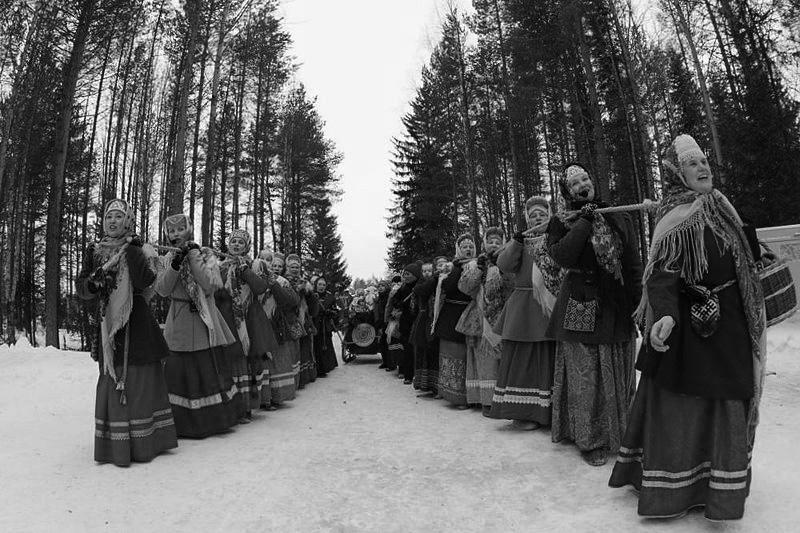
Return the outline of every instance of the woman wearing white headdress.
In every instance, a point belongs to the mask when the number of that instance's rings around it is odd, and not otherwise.
[[[609,484],[615,487],[631,484],[639,490],[638,514],[649,517],[681,516],[691,507],[705,506],[705,517],[714,520],[741,519],[751,480],[751,460],[766,358],[764,300],[755,265],[759,252],[754,233],[748,230],[727,198],[713,186],[713,176],[706,157],[692,137],[683,134],[674,140],[664,157],[664,197],[660,205],[645,274],[645,288],[637,315],[645,325],[644,338],[637,363],[642,375],[631,410],[630,421]]]
[[[133,232],[133,211],[125,200],[115,199],[106,204],[103,220],[103,238],[85,251],[82,270],[76,281],[77,294],[84,300],[98,301],[98,340],[92,344],[92,355],[100,363],[100,376],[97,384],[95,414],[95,461],[111,462],[118,466],[127,466],[132,462],[148,462],[161,452],[177,446],[176,432],[161,361],[169,355],[169,350],[159,327],[152,315],[147,301],[150,287],[156,278],[157,257],[152,247],[143,243]]]
[[[163,331],[171,352],[164,369],[177,430],[179,437],[201,438],[225,431],[237,423],[237,409],[233,401],[236,391],[229,366],[222,348],[235,342],[235,338],[218,310],[214,298],[214,292],[223,287],[217,262],[212,251],[193,242],[193,227],[187,214],[169,216],[165,221],[165,232],[171,245],[178,248],[162,258],[164,266],[155,282],[155,289],[160,295],[172,299]]]

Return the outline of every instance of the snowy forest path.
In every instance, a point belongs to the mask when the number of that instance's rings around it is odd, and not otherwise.
[[[93,402],[97,368],[86,354],[50,349],[0,353],[0,531],[224,531],[642,531],[791,531],[800,516],[796,503],[796,475],[789,466],[796,463],[796,443],[800,434],[800,365],[796,356],[799,335],[786,337],[792,349],[776,353],[769,366],[778,373],[769,377],[754,461],[754,483],[744,520],[720,528],[693,512],[679,523],[644,521],[636,517],[636,497],[630,490],[606,487],[612,464],[597,469],[587,466],[571,444],[551,444],[549,431],[511,432],[506,421],[489,420],[475,410],[458,411],[439,401],[420,397],[393,374],[376,369],[379,358],[365,355],[299,391],[297,399],[276,412],[258,412],[253,423],[205,440],[181,440],[178,450],[126,469],[92,463]]]

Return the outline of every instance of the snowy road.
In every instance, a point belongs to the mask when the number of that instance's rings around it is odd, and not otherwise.
[[[365,357],[308,386],[289,407],[276,412],[259,413],[257,421],[223,436],[197,441],[180,440],[180,448],[151,462],[124,469],[92,462],[93,400],[96,366],[84,353],[0,347],[0,531],[459,531],[697,531],[794,532],[800,520],[800,460],[797,453],[800,423],[800,322],[770,330],[770,374],[754,459],[754,484],[742,522],[712,525],[696,512],[679,521],[641,521],[636,514],[636,498],[630,490],[606,488],[611,465],[599,469],[586,466],[573,446],[551,444],[548,432],[520,433],[508,430],[506,422],[486,419],[476,411],[459,412],[441,402],[417,397],[410,387],[377,368],[377,359]]]

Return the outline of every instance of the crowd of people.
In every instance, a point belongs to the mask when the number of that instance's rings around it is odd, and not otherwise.
[[[185,214],[168,217],[165,226],[172,249],[162,258],[133,234],[131,210],[123,200],[112,200],[105,209],[103,238],[89,253],[78,283],[83,298],[98,299],[99,342],[94,351],[101,368],[97,389],[95,460],[121,465],[148,460],[177,444],[176,437],[202,438],[250,421],[254,409],[275,409],[295,396],[296,391],[337,366],[332,340],[338,308],[348,309],[351,317],[371,315],[380,336],[381,367],[425,395],[442,400],[460,411],[478,407],[486,417],[509,420],[518,431],[549,430],[552,442],[573,442],[588,465],[600,466],[616,455],[610,486],[633,485],[639,492],[639,514],[651,517],[678,517],[694,506],[704,506],[707,519],[740,519],[750,487],[750,465],[766,358],[764,303],[755,266],[760,254],[754,231],[716,188],[706,157],[691,136],[676,137],[665,157],[664,195],[658,209],[646,265],[642,265],[636,222],[629,212],[606,210],[588,171],[578,163],[568,167],[559,182],[556,206],[542,196],[529,197],[524,206],[527,225],[508,239],[501,228],[486,228],[479,243],[470,233],[457,238],[453,255],[411,262],[394,281],[342,300],[327,292],[325,279],[305,280],[299,257],[266,251],[250,260],[250,236],[243,230],[232,231],[223,261],[193,242],[191,222]],[[163,336],[147,304],[152,289],[171,300]],[[644,336],[637,357],[637,328]]]
[[[230,231],[225,254],[195,244],[191,220],[183,213],[165,219],[166,255],[158,256],[155,247],[142,241],[133,231],[134,214],[126,200],[114,199],[105,204],[102,239],[88,249],[76,283],[79,297],[96,302],[97,341],[92,345],[92,354],[100,366],[95,413],[95,461],[121,466],[149,461],[162,452],[177,446],[177,438],[202,438],[227,431],[235,425],[251,423],[257,410],[276,410],[296,396],[296,392],[338,367],[330,335],[338,312],[324,276],[305,279],[300,257],[266,250],[251,258],[251,235],[241,228]],[[156,293],[170,301],[163,331],[156,320],[148,303]]]
[[[629,211],[611,209],[599,198],[587,169],[571,164],[559,181],[558,206],[537,195],[525,201],[526,226],[507,241],[502,229],[491,227],[483,231],[481,254],[471,233],[457,237],[454,256],[407,264],[392,289],[380,290],[375,312],[386,329],[387,356],[381,365],[427,395],[463,410],[477,407],[489,418],[508,419],[516,430],[549,429],[552,442],[573,442],[588,465],[603,466],[611,453],[617,457],[609,484],[614,487],[632,485],[639,493],[639,514],[650,517],[675,517],[701,505],[711,521],[741,518],[750,485],[750,464],[766,357],[764,300],[755,265],[761,254],[753,225],[745,224],[723,194],[713,187],[713,177],[706,157],[690,135],[676,137],[665,156],[664,197],[659,204],[646,266],[642,264],[636,221]],[[637,357],[637,329],[644,336]],[[642,373],[637,389],[636,369]]]

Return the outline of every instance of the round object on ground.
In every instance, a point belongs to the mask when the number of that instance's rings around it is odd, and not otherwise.
[[[374,341],[376,337],[376,333],[374,327],[367,323],[360,323],[352,330],[352,338],[355,344],[363,348],[371,345]]]

